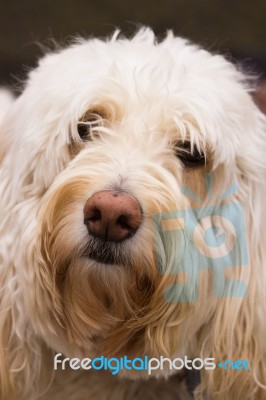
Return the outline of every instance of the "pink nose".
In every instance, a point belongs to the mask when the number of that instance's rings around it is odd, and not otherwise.
[[[142,212],[139,204],[135,198],[123,192],[103,191],[96,193],[89,198],[86,203],[84,209],[84,222],[87,227],[89,233],[93,236],[101,239],[105,241],[120,242],[133,236],[140,226],[142,218]]]

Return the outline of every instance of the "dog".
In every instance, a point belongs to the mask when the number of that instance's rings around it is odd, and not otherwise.
[[[266,399],[266,246],[265,196],[266,192],[266,120],[251,98],[255,82],[221,55],[213,54],[170,32],[159,42],[150,28],[142,28],[129,40],[116,32],[109,39],[77,39],[69,46],[46,54],[30,73],[20,96],[8,106],[0,127],[0,310],[0,400],[35,399],[190,399],[233,400]],[[98,371],[101,360],[125,358],[142,362],[146,357],[153,362],[150,376],[145,368],[121,368],[116,377],[109,367]],[[193,368],[201,375],[192,390],[188,389],[185,376]],[[97,358],[96,370],[81,368]],[[212,361],[212,368],[207,368],[207,360]]]

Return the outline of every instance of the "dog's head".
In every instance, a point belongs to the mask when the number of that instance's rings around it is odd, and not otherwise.
[[[219,329],[229,339],[238,318],[230,318],[228,307],[234,300],[238,308],[246,300],[230,296],[225,282],[219,287],[218,294],[213,292],[213,270],[209,267],[199,271],[194,259],[183,261],[184,250],[192,246],[181,213],[189,210],[196,219],[197,199],[201,199],[200,207],[222,206],[226,196],[221,196],[236,182],[239,190],[228,192],[231,201],[243,204],[244,227],[255,217],[252,233],[249,237],[246,252],[252,251],[251,240],[255,245],[260,227],[259,215],[261,208],[258,183],[264,173],[265,167],[262,133],[265,121],[253,103],[242,73],[219,55],[213,55],[171,34],[157,43],[151,30],[142,30],[131,40],[121,39],[115,34],[111,40],[80,40],[69,48],[45,56],[36,70],[31,72],[24,92],[16,102],[8,117],[6,152],[3,162],[3,171],[12,170],[6,179],[5,206],[10,212],[8,224],[12,227],[18,245],[14,251],[14,263],[22,282],[25,305],[35,329],[52,347],[67,354],[114,355],[172,354],[179,349],[183,352],[207,348],[206,340]],[[233,277],[249,283],[250,268],[240,269],[245,260],[239,259]],[[211,192],[206,185],[206,178],[211,177],[213,182]],[[199,250],[204,245],[198,231]],[[223,325],[227,317],[229,329]],[[219,347],[214,339],[213,346]]]

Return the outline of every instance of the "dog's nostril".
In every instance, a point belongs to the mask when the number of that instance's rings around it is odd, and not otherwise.
[[[132,228],[129,223],[129,219],[128,216],[124,215],[120,215],[122,216],[119,216],[116,223],[118,224],[116,225],[120,225],[121,228],[131,230],[129,229],[133,229]]]
[[[139,204],[135,198],[123,192],[119,193],[115,193],[111,191],[105,191],[96,193],[87,200],[84,209],[84,223],[87,227],[89,234],[106,241],[120,242],[133,236],[140,226],[142,218],[142,212]]]
[[[101,220],[101,211],[96,207],[94,207],[90,209],[88,214],[84,219],[84,223],[91,222],[95,222]]]
[[[127,238],[129,238],[133,236],[135,234],[139,227],[140,223],[139,215],[131,216],[133,215],[128,216],[124,215],[121,215],[117,220],[116,224],[123,230],[126,232]]]

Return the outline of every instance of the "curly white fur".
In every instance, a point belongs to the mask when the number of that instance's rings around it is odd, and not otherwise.
[[[121,381],[108,374],[79,374],[75,371],[54,373],[52,366],[53,352],[63,352],[66,356],[129,355],[134,356],[151,355],[214,357],[218,359],[247,359],[251,365],[251,371],[223,370],[203,371],[195,395],[199,399],[205,396],[214,400],[264,400],[266,384],[266,247],[265,211],[266,177],[266,121],[253,102],[246,77],[220,55],[213,55],[170,33],[162,42],[157,42],[151,29],[142,29],[131,39],[120,39],[117,33],[109,40],[79,40],[68,48],[46,55],[29,75],[24,91],[10,107],[0,130],[0,400],[50,398],[51,399],[131,399],[158,398],[160,390],[164,399],[186,398],[184,385],[172,380],[144,381],[145,376],[132,376],[128,373]],[[248,289],[245,297],[214,297],[211,291],[211,272],[207,270],[200,273],[200,296],[197,302],[166,302],[163,295],[164,289],[174,282],[173,266],[178,247],[176,242],[154,248],[153,214],[193,207],[193,202],[181,192],[184,183],[201,196],[204,192],[204,174],[211,171],[214,176],[213,202],[217,202],[219,196],[233,181],[238,184],[238,192],[232,197],[243,205],[248,246],[249,265],[231,269],[232,276],[246,283]],[[121,247],[124,255],[122,265],[107,266],[81,255],[88,234],[82,218],[85,201],[96,191],[118,188],[135,196],[143,210],[144,220],[136,235]],[[206,155],[207,165],[194,170],[186,170],[174,152],[178,143],[188,141]],[[83,142],[78,135],[77,124],[89,111],[103,116],[100,125],[92,129],[90,141]],[[158,272],[155,250],[159,251],[164,274]],[[195,278],[189,294],[197,290]]]

